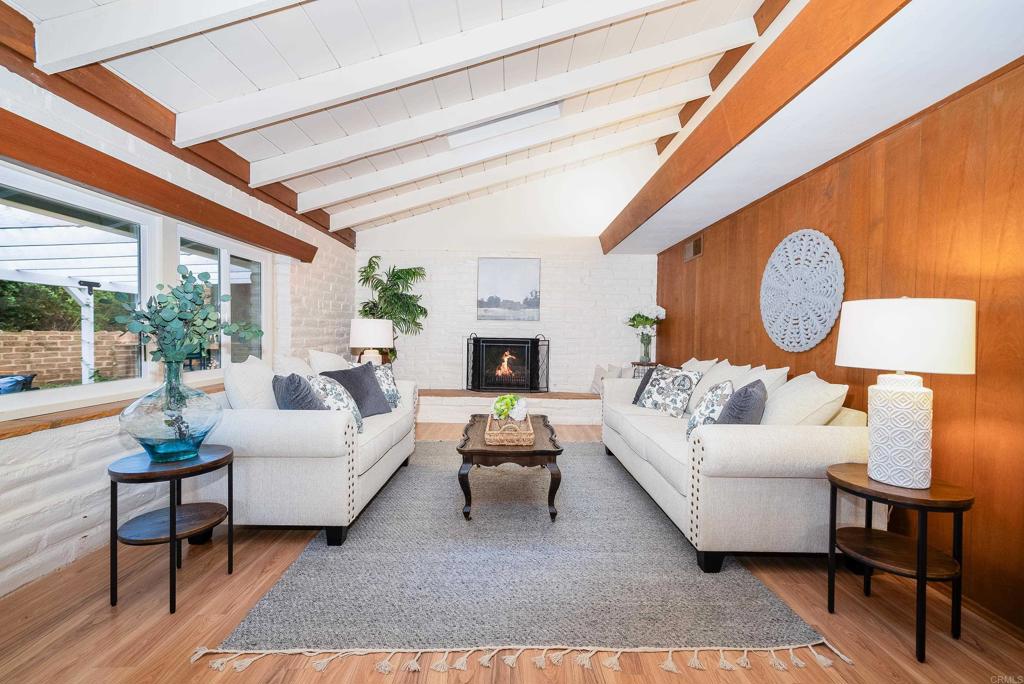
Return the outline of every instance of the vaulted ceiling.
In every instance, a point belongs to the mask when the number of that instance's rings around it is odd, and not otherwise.
[[[703,101],[722,80],[722,66],[731,67],[787,2],[776,0],[347,0],[205,0],[201,2],[167,2],[163,0],[16,0],[8,2],[34,22],[37,68],[50,74],[98,62],[175,114],[174,143],[182,148],[216,140],[248,162],[251,187],[282,183],[296,193],[298,212],[327,211],[331,230],[367,229],[591,162],[679,132],[684,104]],[[448,134],[471,130],[466,142]],[[474,131],[498,120],[500,125]]]

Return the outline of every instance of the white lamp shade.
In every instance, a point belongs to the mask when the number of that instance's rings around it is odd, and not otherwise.
[[[350,347],[357,348],[381,348],[390,349],[394,346],[393,326],[391,320],[383,319],[351,319]]]
[[[896,298],[849,301],[842,304],[835,365],[859,368],[945,374],[971,374],[975,373],[976,321],[976,303],[970,300],[919,298]]]

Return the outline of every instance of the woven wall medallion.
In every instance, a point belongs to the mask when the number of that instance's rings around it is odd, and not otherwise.
[[[801,229],[784,238],[774,250],[767,264],[762,278],[760,294],[760,307],[763,324],[772,341],[783,350],[793,352],[805,351],[814,347],[826,337],[838,317],[844,293],[844,271],[841,258],[833,242],[822,232],[811,229]]]

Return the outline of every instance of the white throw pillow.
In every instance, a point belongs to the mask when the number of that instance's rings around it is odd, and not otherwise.
[[[702,361],[693,357],[681,365],[681,370],[697,371],[705,375],[718,361],[718,359],[706,360]]]
[[[701,400],[689,420],[686,434],[688,438],[695,429],[702,425],[716,423],[726,404],[734,392],[733,383],[727,380],[712,387]]]
[[[274,371],[276,375],[287,376],[292,374],[296,374],[304,378],[310,375],[315,375],[310,365],[305,361],[299,357],[278,355],[274,359]]]
[[[603,382],[608,373],[607,366],[597,365],[595,369],[591,387],[590,388],[591,392],[599,395],[603,394]]]
[[[273,387],[274,370],[268,363],[257,357],[249,356],[244,363],[227,365],[224,370],[224,380],[225,392],[232,408],[237,409],[278,409]]]
[[[750,372],[750,365],[740,366],[732,366],[728,360],[724,360],[717,363],[702,376],[699,383],[692,393],[687,409],[688,413],[693,413],[703,396],[714,386],[727,380],[731,382],[735,388],[739,388],[738,381]]]
[[[767,425],[827,425],[841,409],[848,392],[848,385],[831,384],[819,378],[814,371],[796,377],[785,384],[768,397],[761,423]]]
[[[632,379],[633,377],[633,368],[631,364],[622,365],[618,364],[613,364],[609,365],[609,372],[605,377],[614,377]]]
[[[309,355],[310,365],[315,374],[319,374],[326,371],[345,370],[351,368],[351,361],[344,356],[338,354],[309,349]]]
[[[761,380],[765,386],[769,396],[776,390],[782,386],[787,382],[789,367],[778,368],[774,369],[768,369],[763,365],[752,369],[736,383],[733,385],[737,390],[757,380]]]

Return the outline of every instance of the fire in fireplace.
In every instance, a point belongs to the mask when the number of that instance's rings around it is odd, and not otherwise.
[[[474,334],[468,339],[467,356],[467,389],[482,391],[492,390],[530,392],[547,391],[548,379],[548,341],[541,336],[534,338],[481,338]]]

